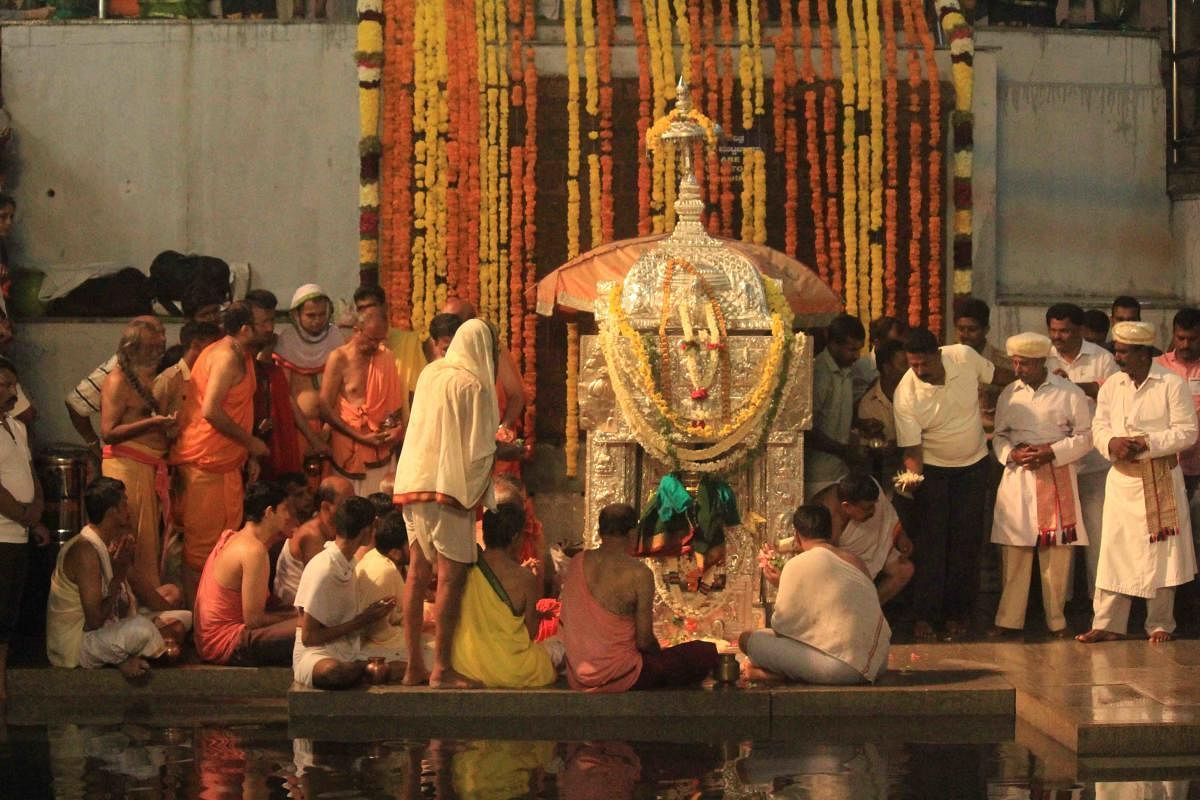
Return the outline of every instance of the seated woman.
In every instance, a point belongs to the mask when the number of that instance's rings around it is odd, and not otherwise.
[[[764,564],[764,576],[779,587],[770,629],[743,632],[738,644],[755,666],[789,680],[835,685],[871,683],[886,669],[891,630],[881,610],[876,589],[860,558],[831,544],[831,516],[827,508],[817,505],[801,505],[792,516],[798,554],[785,564],[781,573]]]
[[[469,571],[463,596],[460,622],[454,636],[451,658],[453,668],[469,679],[493,688],[524,688],[545,686],[555,682],[556,672],[550,657],[541,644],[533,641],[538,631],[539,619],[536,604],[540,596],[538,578],[517,561],[525,519],[523,508],[515,502],[504,502],[494,511],[484,512],[483,537],[486,548]]]

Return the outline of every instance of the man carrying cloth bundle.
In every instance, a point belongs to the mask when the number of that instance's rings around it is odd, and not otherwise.
[[[1178,464],[1178,454],[1197,440],[1197,417],[1186,382],[1177,375],[1153,363],[1154,326],[1139,320],[1114,324],[1115,359],[1123,372],[1108,379],[1100,388],[1092,433],[1096,449],[1113,463],[1107,477],[1103,519],[1104,532],[1097,575],[1093,629],[1076,637],[1085,644],[1122,638],[1126,632],[1131,596],[1147,599],[1145,628],[1152,643],[1172,640],[1175,623],[1173,610],[1175,587],[1191,581],[1197,570],[1183,476]]]
[[[1073,546],[1087,545],[1087,534],[1078,497],[1076,463],[1091,450],[1091,414],[1085,393],[1066,378],[1047,372],[1046,361],[1052,347],[1050,338],[1030,331],[1007,338],[1006,348],[1017,380],[1005,387],[997,400],[993,445],[996,458],[1004,467],[997,494],[991,541],[1001,546],[1004,588],[990,636],[997,637],[1024,629],[1033,557],[1037,554],[1046,624],[1053,637],[1069,636],[1064,612]]]

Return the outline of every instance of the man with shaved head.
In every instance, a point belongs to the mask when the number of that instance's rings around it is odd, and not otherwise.
[[[334,540],[335,534],[333,518],[338,504],[346,498],[354,495],[353,485],[344,477],[332,475],[322,480],[316,494],[316,513],[309,519],[303,520],[283,544],[276,561],[276,568],[272,592],[280,601],[289,606],[293,604],[304,566],[323,549],[326,543]]]
[[[388,333],[387,320],[382,308],[371,306],[357,314],[351,339],[331,353],[325,367],[321,389],[321,416],[332,428],[333,465],[337,472],[353,482],[356,494],[365,495],[379,490],[382,482],[391,479],[395,469],[395,455],[403,438],[408,419],[408,391],[399,374],[394,357],[384,346]]]

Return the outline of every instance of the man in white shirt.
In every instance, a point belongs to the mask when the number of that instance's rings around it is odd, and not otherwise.
[[[1123,638],[1127,628],[1131,597],[1147,598],[1145,628],[1152,643],[1172,640],[1175,623],[1173,610],[1175,587],[1190,582],[1197,572],[1187,498],[1177,455],[1192,445],[1197,439],[1197,417],[1185,380],[1151,361],[1155,327],[1146,322],[1120,322],[1113,326],[1116,359],[1123,372],[1109,379],[1100,390],[1093,427],[1094,446],[1113,463],[1107,478],[1103,522],[1105,533],[1097,574],[1092,629],[1076,638],[1086,644]]]
[[[926,640],[935,637],[935,625],[943,625],[946,638],[960,638],[968,632],[978,585],[978,554],[984,535],[984,508],[988,472],[986,463],[987,449],[979,405],[979,384],[1011,382],[1012,372],[998,368],[966,344],[939,347],[936,337],[927,329],[916,328],[906,338],[905,350],[910,368],[897,387],[893,398],[898,446],[904,449],[905,471],[919,477],[900,483],[914,490],[922,529],[912,532],[916,547],[914,586],[915,637]]]
[[[368,499],[351,496],[342,502],[335,513],[336,538],[306,565],[297,590],[295,604],[300,613],[300,623],[293,653],[294,680],[302,685],[325,689],[347,688],[356,684],[363,676],[366,662],[360,659],[360,631],[390,614],[396,603],[394,596],[380,599],[360,612],[357,606],[355,575],[351,560],[359,547],[372,541],[376,511]]]
[[[827,329],[828,339],[826,347],[814,360],[812,394],[813,421],[812,429],[806,438],[805,479],[808,497],[848,473],[847,459],[850,453],[850,437],[854,414],[854,402],[852,370],[865,344],[865,331],[859,319],[842,313],[833,319]]]
[[[1098,391],[1105,380],[1118,372],[1117,364],[1106,349],[1083,339],[1082,327],[1086,313],[1079,307],[1069,303],[1059,303],[1050,307],[1045,314],[1048,334],[1053,346],[1046,362],[1047,370],[1076,384],[1087,395],[1089,408],[1094,417]],[[1109,464],[1099,452],[1091,452],[1076,464],[1077,479],[1084,526],[1088,532],[1089,543],[1086,549],[1088,595],[1094,595],[1095,578],[1101,544],[1105,484]]]
[[[1084,393],[1067,379],[1048,372],[1045,364],[1051,348],[1050,338],[1036,333],[1024,333],[1008,338],[1006,345],[1017,380],[1005,388],[997,400],[993,445],[996,458],[1004,468],[997,495],[990,541],[1000,545],[1003,569],[1002,593],[991,636],[1000,636],[1024,629],[1032,565],[1035,552],[1038,560],[1046,625],[1052,636],[1063,638],[1069,634],[1064,612],[1073,545],[1087,545],[1087,534],[1078,499],[1074,465],[1091,450],[1091,413]]]
[[[30,528],[34,531],[38,544],[43,546],[49,544],[49,533],[41,523],[43,504],[41,488],[34,475],[25,425],[10,415],[17,398],[18,378],[16,368],[8,359],[0,357],[0,723],[6,698],[6,669],[8,645],[15,630],[28,564],[28,542]]]

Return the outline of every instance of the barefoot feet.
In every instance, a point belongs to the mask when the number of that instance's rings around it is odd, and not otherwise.
[[[480,685],[450,668],[437,669],[436,667],[429,677],[430,688],[437,689],[471,689],[480,688]]]
[[[1148,641],[1153,644],[1167,642],[1174,640],[1173,634],[1161,629],[1157,629],[1148,636]]]
[[[138,657],[132,657],[123,662],[116,667],[127,680],[136,681],[148,675],[150,671],[150,665],[145,659]]]
[[[1075,637],[1077,641],[1087,644],[1120,640],[1125,638],[1124,635],[1101,629],[1092,629]]]
[[[405,670],[400,684],[407,686],[416,686],[423,685],[429,682],[430,673],[422,667],[415,665],[410,661]]]

